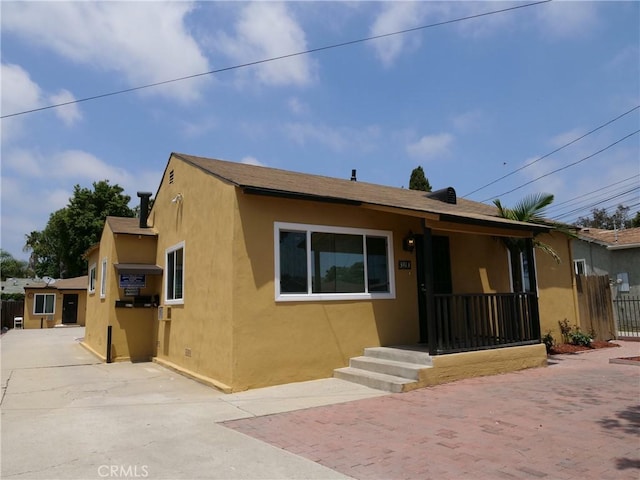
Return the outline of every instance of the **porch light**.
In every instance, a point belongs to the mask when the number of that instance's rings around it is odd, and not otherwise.
[[[415,239],[414,235],[412,231],[410,231],[407,236],[404,237],[403,242],[403,249],[406,251],[411,252],[414,250],[415,246]]]

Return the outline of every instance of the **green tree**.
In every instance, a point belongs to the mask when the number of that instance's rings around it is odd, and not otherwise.
[[[25,278],[28,274],[28,263],[25,261],[19,260],[13,257],[13,255],[4,249],[0,249],[0,276],[3,281],[9,278]]]
[[[606,209],[602,208],[602,209],[595,208],[591,210],[591,216],[578,218],[576,225],[593,228],[605,229],[610,230],[626,228],[632,228],[640,226],[640,211],[637,212],[634,218],[628,219],[630,208],[620,204],[617,207],[614,213],[608,214]]]
[[[107,216],[134,217],[134,211],[128,207],[131,198],[123,193],[123,188],[117,185],[110,185],[108,180],[93,182],[93,189],[85,188],[75,185],[73,194],[67,206],[51,214],[44,231],[34,231],[27,235],[24,250],[31,252],[30,263],[38,276],[46,275],[56,278],[68,278],[86,274],[87,266],[82,256],[89,247],[98,242]]]
[[[419,166],[414,168],[411,174],[409,184],[409,189],[430,192],[433,190],[428,180],[425,175],[423,168]]]
[[[507,208],[502,205],[499,199],[494,200],[499,216],[511,220],[547,225],[572,237],[576,237],[569,227],[559,224],[554,224],[543,216],[546,208],[553,202],[554,198],[552,194],[538,193],[530,195],[519,201],[514,208]],[[524,286],[522,283],[522,270],[521,253],[525,252],[526,243],[524,239],[520,238],[500,237],[509,252],[511,262],[513,285],[516,292],[524,291]],[[533,242],[534,247],[552,256],[557,263],[560,263],[560,258],[556,251],[549,245],[534,237]]]

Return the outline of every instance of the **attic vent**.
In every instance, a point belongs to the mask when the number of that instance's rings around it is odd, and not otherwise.
[[[453,187],[449,187],[442,189],[427,193],[426,197],[435,199],[445,203],[452,204],[457,204],[457,198],[455,190]]]
[[[174,182],[174,170],[171,170],[169,173],[169,184],[173,184]]]

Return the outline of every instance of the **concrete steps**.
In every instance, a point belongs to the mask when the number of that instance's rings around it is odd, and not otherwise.
[[[397,393],[412,390],[420,386],[421,372],[426,369],[432,368],[430,356],[425,352],[409,348],[377,347],[365,348],[363,356],[355,357],[350,359],[349,367],[345,367],[334,370],[334,377],[371,387],[377,389]]]

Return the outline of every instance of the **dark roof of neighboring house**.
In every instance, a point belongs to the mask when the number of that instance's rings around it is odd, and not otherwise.
[[[300,199],[357,205],[368,205],[402,210],[408,213],[412,212],[418,216],[425,213],[437,214],[444,221],[481,224],[514,229],[534,231],[548,231],[550,227],[508,220],[497,216],[497,209],[493,206],[460,198],[453,204],[431,198],[426,192],[322,176],[306,174],[264,167],[193,156],[174,152],[173,157],[180,159],[224,181],[242,189],[244,192]]]
[[[591,228],[582,228],[578,233],[578,237],[582,240],[589,242],[593,242],[608,247],[609,249],[622,248],[640,248],[640,227],[636,228],[617,230],[610,230]]]
[[[107,216],[106,221],[113,233],[118,234],[147,235],[145,236],[157,236],[157,233],[154,228],[150,227],[146,228],[141,228],[139,224],[139,219],[137,218]]]

